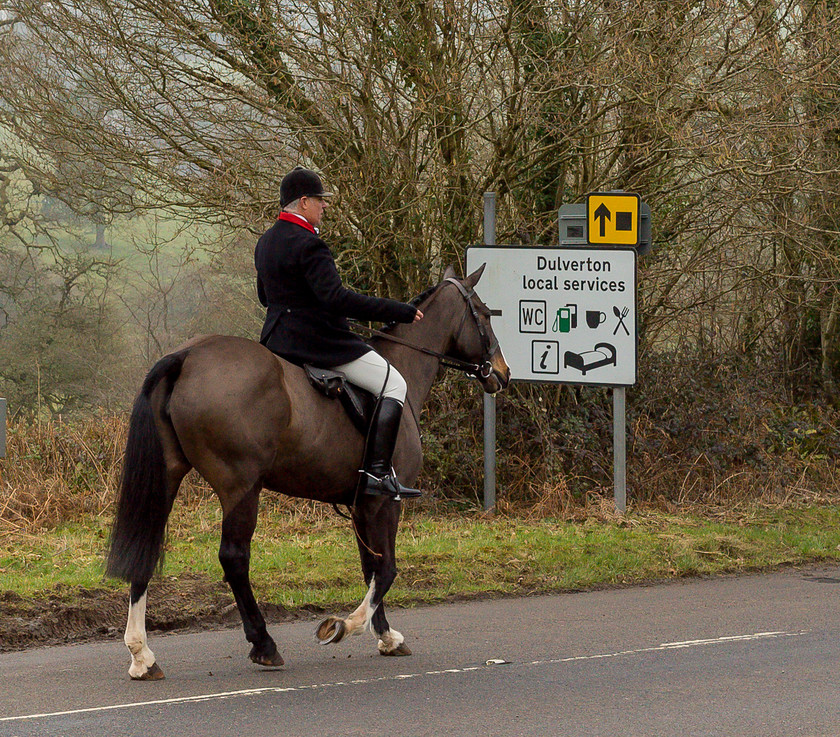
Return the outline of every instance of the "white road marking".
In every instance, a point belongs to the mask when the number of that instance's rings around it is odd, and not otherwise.
[[[684,641],[680,642],[663,643],[658,646],[654,646],[610,653],[582,656],[574,656],[556,659],[532,661],[526,665],[538,665],[601,659],[655,652],[718,644],[737,642],[800,636],[806,634],[806,630],[795,632],[776,631],[756,633],[747,635],[725,636],[717,638]]]
[[[32,720],[63,716],[169,704],[195,703],[213,700],[273,693],[286,693],[353,685],[363,685],[387,681],[396,681],[421,677],[464,673],[495,668],[494,664],[465,667],[377,677],[346,682],[334,682],[286,687],[265,687],[165,699],[117,704],[45,713],[41,713],[0,718],[0,722]],[[720,644],[801,636],[808,632],[804,630],[796,632],[777,631],[666,643],[660,645],[614,652],[525,662],[518,665],[534,666],[603,659]]]

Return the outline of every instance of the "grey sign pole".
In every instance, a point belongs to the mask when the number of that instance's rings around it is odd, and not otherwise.
[[[483,440],[484,466],[484,511],[491,511],[495,508],[496,496],[496,407],[495,396],[483,392],[484,426]],[[495,245],[496,239],[496,192],[485,192],[483,198],[484,216],[483,225],[485,245]]]
[[[613,417],[614,451],[614,500],[617,511],[623,514],[626,510],[626,390],[624,386],[613,388]]]
[[[616,510],[622,514],[626,512],[626,387],[613,387],[613,430],[614,452],[614,501]],[[561,246],[582,246],[588,244],[586,223],[587,219],[586,203],[563,204],[558,212],[559,233]],[[635,251],[642,256],[650,252],[652,247],[651,226],[651,209],[643,201],[640,205],[639,244]]]
[[[6,456],[6,414],[7,400],[4,398],[0,398],[0,459],[5,458]]]

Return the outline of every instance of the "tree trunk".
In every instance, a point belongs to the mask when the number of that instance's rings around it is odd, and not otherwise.
[[[103,250],[107,248],[107,243],[105,237],[106,226],[101,223],[96,223],[96,234],[95,241],[93,245],[93,249]]]

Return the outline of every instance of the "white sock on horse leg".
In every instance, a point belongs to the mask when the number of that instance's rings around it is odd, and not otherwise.
[[[401,645],[404,641],[404,636],[398,631],[392,628],[391,628],[381,636],[381,637],[378,641],[378,649],[382,652],[391,652]]]
[[[132,663],[129,669],[129,675],[135,679],[144,676],[155,662],[154,653],[148,648],[145,623],[146,605],[147,596],[145,592],[136,603],[130,604],[127,623],[124,637],[124,641],[131,654]]]
[[[346,620],[347,634],[360,634],[361,632],[370,628],[370,623],[376,607],[371,607],[370,603],[373,597],[375,588],[375,579],[372,579],[367,593],[361,604]]]

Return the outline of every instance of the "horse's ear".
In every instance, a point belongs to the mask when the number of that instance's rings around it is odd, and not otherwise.
[[[443,280],[450,278],[457,278],[456,272],[453,266],[449,265],[446,269],[443,276]]]
[[[467,277],[465,278],[464,283],[473,289],[481,277],[486,266],[486,262],[475,271]]]

